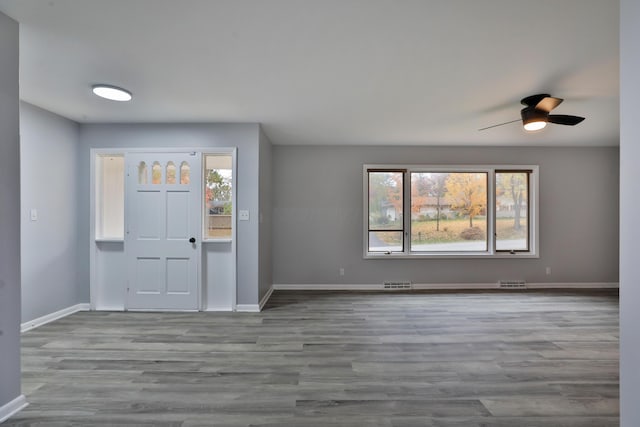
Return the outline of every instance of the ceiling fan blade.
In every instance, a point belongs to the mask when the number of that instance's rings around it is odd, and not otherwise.
[[[548,115],[548,122],[552,123],[564,125],[568,125],[572,126],[581,122],[586,118],[582,117],[569,115]]]
[[[521,121],[521,119],[517,119],[515,120],[514,120],[490,126],[479,129],[477,130],[480,131],[481,131],[496,127],[501,126],[508,124],[517,122]]]
[[[536,109],[544,111],[549,112],[555,108],[561,103],[563,102],[563,99],[547,96],[538,102],[535,107]]]
[[[529,107],[535,107],[545,98],[550,97],[550,95],[548,94],[536,94],[538,95],[534,95],[526,97],[521,100],[521,104],[526,106]]]

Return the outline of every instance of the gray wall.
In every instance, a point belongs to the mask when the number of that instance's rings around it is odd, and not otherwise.
[[[237,147],[237,209],[250,210],[250,221],[237,221],[237,261],[238,304],[257,304],[259,276],[258,259],[259,249],[259,125],[255,124],[89,124],[80,126],[79,187],[78,204],[79,219],[78,226],[78,243],[80,250],[78,258],[79,272],[79,281],[82,287],[82,301],[89,302],[89,284],[90,278],[88,249],[90,244],[89,223],[90,191],[89,187],[90,161],[90,148],[160,148],[183,147],[203,148],[210,147]]]
[[[259,175],[260,182],[259,186],[260,196],[260,228],[259,232],[260,236],[260,255],[259,266],[260,270],[259,277],[259,301],[267,293],[272,283],[272,259],[271,252],[272,238],[271,234],[272,218],[272,146],[269,140],[260,128],[259,142],[260,140],[260,171]]]
[[[17,23],[0,12],[0,408],[20,396],[20,316],[20,180],[19,137],[19,87],[18,83],[19,45],[19,28]]]
[[[80,303],[83,292],[78,286],[77,275],[78,266],[77,261],[78,179],[79,128],[76,123],[29,104],[22,102],[20,108],[20,127],[21,135],[20,154],[23,167],[21,171],[21,243],[22,323]],[[30,221],[30,209],[37,209],[38,221]]]
[[[640,116],[640,105],[637,101],[640,97],[640,52],[637,45],[640,38],[640,3],[636,0],[621,0],[621,35],[620,39],[621,69],[620,94],[621,98],[620,115],[621,134],[620,149],[620,190],[621,195],[620,218],[620,334],[621,427],[637,427],[640,423],[640,408],[638,404],[640,393],[640,336],[638,329],[640,322],[640,289],[638,275],[640,260],[638,245],[640,241],[640,223],[638,219],[640,208],[640,192],[638,188],[640,181],[640,131],[636,125]]]
[[[618,148],[508,148],[486,147],[480,148],[458,147],[329,147],[273,146],[274,207],[273,232],[274,284],[379,284],[385,280],[408,280],[417,283],[494,283],[501,279],[523,279],[529,282],[618,282]],[[460,164],[536,164],[540,166],[540,259],[451,259],[365,260],[362,256],[363,237],[362,166],[366,163]],[[552,267],[552,275],[546,275],[546,266]],[[345,276],[339,276],[340,267],[345,268]]]

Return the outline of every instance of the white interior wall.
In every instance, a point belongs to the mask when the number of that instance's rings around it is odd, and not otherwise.
[[[254,307],[258,304],[259,270],[258,266],[259,240],[259,143],[258,139],[259,125],[252,124],[90,124],[80,126],[79,184],[79,248],[88,248],[92,238],[89,234],[90,206],[89,193],[91,149],[159,148],[188,147],[202,150],[237,147],[237,210],[249,210],[250,221],[238,221],[236,229],[237,261],[237,304]],[[121,243],[106,242],[97,244],[102,255],[97,264],[100,279],[113,286],[106,291],[110,295],[100,295],[107,301],[120,301],[125,280],[122,272],[123,252]],[[203,273],[209,275],[205,280],[207,302],[211,302],[218,291],[226,292],[217,288],[215,282],[229,276],[229,267],[234,263],[229,251],[231,246],[223,243],[205,243]],[[85,302],[89,302],[89,251],[80,251],[79,256],[79,281],[84,284],[85,292],[83,296]],[[101,308],[119,308],[106,306]]]
[[[20,372],[20,325],[21,313],[20,276],[20,169],[19,146],[19,76],[18,72],[19,44],[19,24],[0,12],[0,422],[26,403],[21,395]]]
[[[638,278],[638,265],[640,261],[638,246],[640,239],[640,222],[637,215],[640,210],[640,168],[637,164],[640,160],[640,132],[637,126],[640,109],[640,54],[637,43],[640,39],[640,3],[636,0],[621,0],[621,34],[620,38],[621,68],[620,95],[621,99],[620,114],[621,137],[620,144],[620,273],[620,343],[621,427],[637,427],[640,423],[640,342],[638,329],[640,324],[640,286]]]
[[[259,279],[259,294],[258,298],[260,302],[270,289],[272,284],[273,267],[272,248],[272,199],[273,195],[272,184],[272,144],[262,130],[260,130],[259,138],[260,148],[260,162],[259,191],[260,205],[259,209],[260,241],[260,257],[259,264],[260,268]]]
[[[276,145],[273,150],[274,193],[273,248],[274,284],[309,285],[380,284],[384,281],[410,281],[417,284],[466,283],[496,283],[500,280],[525,280],[529,282],[561,283],[594,282],[617,283],[618,276],[618,148],[481,147],[286,146]],[[471,164],[539,164],[540,258],[531,259],[363,259],[363,205],[362,164]],[[551,267],[551,275],[546,274],[546,267]],[[344,277],[339,274],[340,268],[344,268]]]
[[[81,303],[77,277],[78,266],[77,261],[78,210],[77,192],[78,174],[77,166],[78,150],[78,125],[74,122],[24,102],[20,103],[21,124],[21,195],[22,323],[26,322]],[[32,214],[38,216],[34,221]]]

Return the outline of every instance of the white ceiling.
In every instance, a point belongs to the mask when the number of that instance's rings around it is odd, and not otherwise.
[[[619,140],[619,1],[611,0],[231,0],[0,0],[0,10],[21,23],[21,97],[26,101],[82,123],[105,122],[260,122],[274,144],[367,144],[616,146]],[[583,115],[587,119],[575,127],[551,125],[541,132],[526,134],[518,123],[479,132],[478,128],[519,118],[521,97],[546,92],[566,100],[553,113]],[[96,82],[120,85],[134,93],[131,103],[117,103],[96,98],[89,89]]]

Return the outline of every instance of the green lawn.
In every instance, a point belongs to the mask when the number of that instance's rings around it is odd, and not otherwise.
[[[412,221],[412,243],[448,243],[464,241],[460,234],[465,230],[469,228],[469,219],[454,219],[440,220],[440,225],[439,230],[436,230],[436,220],[416,221]],[[513,219],[505,218],[501,218],[496,220],[496,227],[499,238],[505,240],[522,238],[526,237],[526,220],[521,220],[522,228],[515,231]],[[481,234],[486,239],[486,217],[474,218],[473,225],[481,230]],[[384,234],[381,238],[388,244],[397,244],[401,242],[388,238]]]
[[[439,230],[436,230],[436,220],[418,221],[412,221],[412,243],[446,243],[464,241],[460,234],[465,230],[469,228],[469,219],[449,219],[447,220],[441,220]],[[511,239],[524,238],[526,235],[526,226],[525,221],[521,221],[522,226],[520,230],[514,230],[514,219],[505,218],[501,218],[496,220],[496,230],[500,239]],[[485,239],[486,237],[486,218],[474,218],[473,222],[473,226],[480,229]]]

